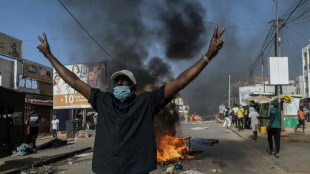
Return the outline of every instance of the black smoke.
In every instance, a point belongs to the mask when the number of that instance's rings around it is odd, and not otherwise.
[[[113,72],[123,69],[129,69],[135,74],[141,90],[145,84],[156,83],[168,79],[175,78],[201,58],[202,54],[206,53],[215,25],[219,24],[219,28],[226,27],[227,29],[222,37],[226,41],[221,51],[193,82],[180,92],[181,96],[190,107],[190,113],[195,112],[201,115],[212,114],[218,112],[218,105],[226,103],[228,92],[228,77],[230,73],[232,83],[243,79],[250,74],[249,67],[254,61],[261,47],[270,27],[268,22],[275,18],[274,11],[265,12],[263,8],[257,8],[261,5],[260,1],[251,1],[245,0],[231,1],[220,0],[216,1],[182,0],[166,0],[162,1],[144,0],[103,0],[99,1],[91,0],[87,1],[79,0],[61,0],[77,19],[111,56],[109,56],[90,39],[85,39],[78,41],[79,45],[76,52],[72,53],[72,63],[107,61],[108,79]],[[79,35],[86,36],[85,32],[73,21],[72,17],[68,15],[63,23],[64,31]],[[299,62],[295,67],[300,67],[300,48],[296,48],[296,54],[289,59],[290,63]],[[284,3],[280,8],[280,13],[289,8],[292,3]],[[261,75],[260,66],[256,66],[256,75]],[[291,49],[293,42],[289,42],[291,47],[283,51],[283,55]],[[263,25],[240,25],[244,24],[263,23]],[[267,63],[265,59],[265,72],[267,72]],[[267,54],[274,51],[267,50]],[[275,5],[271,1],[269,5]],[[240,14],[248,14],[241,17]],[[282,42],[283,48],[286,42]],[[289,74],[297,74],[296,71]],[[301,31],[303,27],[299,27]]]
[[[204,24],[204,16],[206,11],[201,4],[195,1],[179,0],[178,1],[168,0],[164,5],[170,10],[164,13],[159,13],[159,19],[162,23],[162,28],[163,32],[167,32],[164,38],[164,44],[166,48],[166,54],[167,58],[174,60],[187,59],[192,59],[206,45],[206,40],[202,38],[206,35],[206,28]]]
[[[163,59],[158,56],[147,60],[149,56],[148,49],[150,46],[152,40],[144,35],[146,33],[150,30],[143,21],[141,11],[141,4],[137,1],[118,0],[114,1],[105,0],[101,1],[87,1],[87,2],[80,0],[67,0],[63,2],[69,9],[76,11],[75,15],[86,27],[88,31],[100,44],[105,50],[100,49],[98,45],[94,44],[90,47],[94,52],[83,53],[79,56],[82,62],[93,61],[91,62],[102,61],[107,61],[107,77],[109,78],[116,71],[127,69],[133,72],[136,78],[138,85],[138,89],[143,90],[145,84],[152,84],[160,79],[170,80],[172,76],[171,67]],[[110,81],[110,87],[113,87],[113,82]],[[76,58],[76,55],[72,57]]]

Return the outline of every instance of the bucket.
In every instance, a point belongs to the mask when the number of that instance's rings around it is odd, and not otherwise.
[[[261,127],[262,126],[258,125],[257,130],[259,132],[261,132]]]
[[[261,127],[261,133],[265,134],[267,132],[267,128],[265,127]]]

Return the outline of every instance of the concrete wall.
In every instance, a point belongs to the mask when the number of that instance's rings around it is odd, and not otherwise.
[[[12,61],[7,60],[3,59],[0,59],[0,68],[1,82],[1,86],[6,87],[10,87],[14,86],[13,75],[13,70],[14,62]]]
[[[50,83],[43,82],[39,81],[37,81],[37,88],[39,89],[40,93],[40,94],[45,95],[52,96],[53,94],[53,85]]]

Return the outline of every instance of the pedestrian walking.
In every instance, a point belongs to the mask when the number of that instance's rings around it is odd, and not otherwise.
[[[58,120],[56,115],[53,115],[53,120],[51,122],[51,129],[52,135],[56,140],[57,138],[57,134],[59,130],[59,120]]]
[[[304,119],[308,121],[306,122],[310,122],[310,114],[309,110],[307,106],[305,106],[303,112],[304,110],[304,114],[306,119]]]
[[[36,139],[38,135],[39,127],[39,123],[41,120],[40,114],[39,116],[34,108],[30,108],[30,115],[29,113],[27,117],[27,121],[29,124],[29,142],[27,142],[32,144],[32,148],[35,149],[36,149]]]
[[[232,110],[232,124],[235,125],[235,128],[238,128],[237,119],[238,118],[237,115],[237,111],[238,107],[237,104],[235,104],[233,109]]]
[[[247,106],[245,106],[244,109],[244,124],[243,122],[244,126],[245,129],[250,129],[249,120],[248,122],[249,118],[248,120],[249,116],[249,110]]]
[[[257,118],[259,115],[255,108],[254,107],[250,107],[249,110],[249,117],[251,121],[251,126],[253,133],[253,140],[256,141],[257,139],[257,134],[258,122],[258,118]]]
[[[223,28],[218,34],[218,27],[217,25],[210,43],[209,49],[198,62],[179,75],[176,79],[171,81],[165,85],[154,91],[145,93],[138,96],[135,95],[137,84],[134,74],[127,70],[116,71],[111,77],[114,82],[114,93],[100,91],[100,89],[93,88],[78,78],[73,72],[69,70],[58,61],[51,52],[45,33],[43,39],[39,36],[41,44],[37,47],[51,63],[60,76],[66,82],[73,88],[84,96],[98,114],[98,122],[94,147],[92,165],[92,169],[94,173],[105,173],[114,174],[125,173],[129,174],[136,173],[147,173],[157,168],[156,153],[156,145],[153,119],[155,115],[164,108],[179,91],[184,88],[199,75],[200,72],[209,64],[211,59],[217,55],[225,42],[219,39],[225,30]]]
[[[297,131],[297,127],[298,128],[301,126],[303,126],[303,132],[304,134],[305,126],[305,118],[303,110],[303,106],[300,106],[300,107],[297,113],[298,119],[298,124],[295,129],[295,133]]]
[[[224,113],[224,117],[225,121],[224,120],[223,128],[229,128],[231,127],[231,122],[229,117],[230,113],[229,115],[230,111],[230,108],[226,108],[228,109],[225,109]],[[227,124],[227,127],[226,126]]]
[[[238,124],[239,130],[238,128],[239,131],[245,128],[243,126],[244,114],[244,110],[241,105],[240,105],[238,109],[236,110],[238,119]]]
[[[97,126],[98,113],[95,113],[93,116],[93,120],[95,128],[95,131]]]
[[[182,112],[184,112],[185,123],[188,123],[188,110],[186,109]]]
[[[278,108],[278,102],[274,101],[272,102],[271,103],[271,107],[272,107],[270,111],[270,124],[272,125],[269,125],[267,130],[268,138],[269,149],[267,152],[271,155],[273,155],[274,154],[276,158],[279,158],[280,147],[281,129],[281,120],[280,112]],[[276,150],[276,152],[274,152],[273,145],[273,139],[274,139]]]

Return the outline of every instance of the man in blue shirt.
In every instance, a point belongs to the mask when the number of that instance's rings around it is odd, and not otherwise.
[[[93,172],[98,173],[120,174],[125,173],[147,173],[157,168],[156,153],[156,148],[154,128],[153,123],[154,117],[170,100],[173,96],[195,79],[204,68],[210,63],[211,59],[217,55],[225,42],[219,39],[225,30],[224,27],[219,33],[217,25],[210,43],[209,50],[192,66],[181,74],[174,80],[163,86],[157,90],[137,96],[135,94],[137,83],[135,77],[130,71],[124,70],[114,73],[111,77],[114,82],[114,93],[104,92],[91,87],[83,81],[72,72],[63,66],[54,56],[50,50],[45,33],[43,39],[39,36],[41,44],[37,47],[51,63],[62,79],[86,98],[98,114],[98,119],[94,149],[94,153],[92,166]]]

